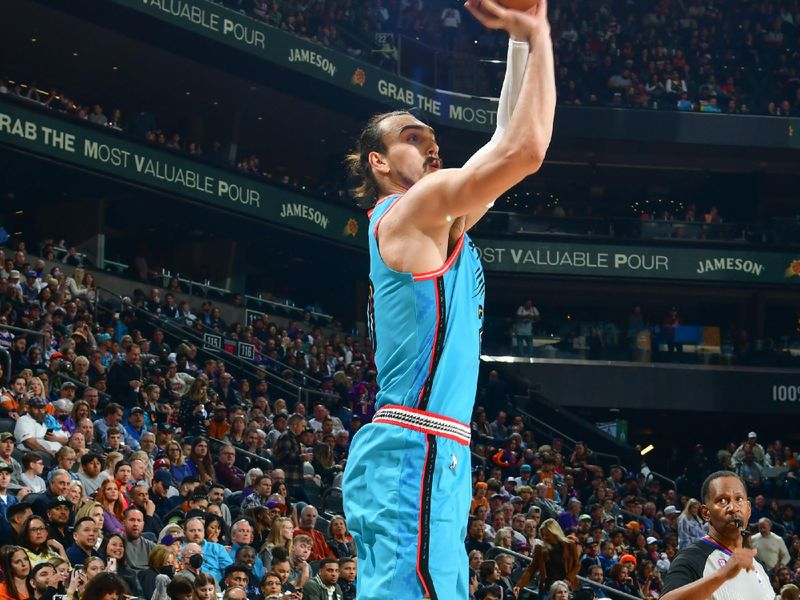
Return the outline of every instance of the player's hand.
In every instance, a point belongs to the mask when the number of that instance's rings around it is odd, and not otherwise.
[[[725,575],[726,580],[730,580],[737,576],[742,569],[749,571],[754,570],[754,559],[757,553],[756,548],[743,548],[735,549],[724,567],[719,571]]]
[[[465,7],[481,24],[490,29],[503,29],[516,39],[530,42],[544,34],[549,37],[550,26],[547,16],[547,0],[542,0],[533,8],[526,12],[505,8],[499,5],[493,0],[467,0]]]

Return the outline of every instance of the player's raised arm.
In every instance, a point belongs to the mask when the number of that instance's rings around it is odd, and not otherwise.
[[[411,189],[399,210],[403,211],[414,224],[422,230],[436,229],[444,226],[452,219],[485,209],[486,205],[517,183],[540,168],[552,136],[556,96],[553,54],[549,23],[547,19],[547,2],[542,0],[534,12],[524,12],[502,8],[491,0],[468,0],[466,8],[487,28],[507,30],[513,38],[529,42],[529,53],[518,100],[505,132],[495,145],[460,169],[449,169],[434,173],[422,179]]]

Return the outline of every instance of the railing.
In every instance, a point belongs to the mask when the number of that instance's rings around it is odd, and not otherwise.
[[[207,326],[198,319],[194,323],[194,327],[190,327],[180,322],[161,317],[147,311],[143,311],[160,322],[166,322],[174,326],[179,328],[188,335],[195,335],[202,344],[202,336],[197,335],[196,331],[220,336],[224,338],[225,334],[212,329]],[[282,371],[288,370],[292,372],[298,379],[304,383],[310,383],[314,385],[318,385],[322,382],[313,377],[280,361],[274,360],[280,367]]]
[[[506,234],[513,235],[535,235],[539,234],[631,239],[649,239],[687,241],[737,242],[764,243],[767,239],[764,233],[768,228],[739,223],[708,223],[701,221],[660,220],[656,219],[644,220],[635,218],[542,216],[496,210],[474,228],[478,235]],[[800,228],[790,228],[784,224],[781,230],[781,240],[785,243],[800,243]]]
[[[264,466],[268,470],[272,470],[274,467],[274,463],[269,459],[250,452],[235,446],[236,455],[243,455],[251,459],[252,461]],[[216,438],[210,437],[210,441],[219,446],[225,446],[229,444],[227,441]]]
[[[188,287],[188,294],[193,296],[193,289],[198,288],[203,291],[203,296],[207,296],[208,292],[212,291],[223,297],[232,293],[229,289],[218,287],[211,285],[210,280],[206,280],[202,282],[195,281],[181,276],[177,272],[174,276],[169,270],[162,268],[161,276],[163,283],[162,287],[168,289],[169,284],[173,277]]]
[[[647,476],[648,483],[652,479],[659,479],[664,481],[670,484],[672,488],[676,490],[678,489],[675,481],[672,479],[655,471],[651,470]]]
[[[513,409],[525,418],[534,422],[546,431],[556,434],[550,437],[560,437],[569,442],[573,450],[577,441],[568,435],[544,421],[535,417],[528,412],[518,406]],[[618,455],[591,450],[596,455],[594,456],[608,458],[612,465],[621,465],[621,459]],[[602,431],[598,429],[596,433],[602,435]]]
[[[250,377],[258,379],[263,376],[269,385],[285,394],[296,402],[303,402],[307,405],[310,397],[314,394],[315,390],[306,390],[304,387],[287,382],[264,367],[249,362],[232,355],[225,353],[212,352],[203,348],[202,337],[190,330],[173,321],[162,319],[138,307],[126,304],[125,308],[133,311],[149,324],[182,341],[188,341],[196,347],[203,356],[212,357],[234,366],[234,368]],[[104,288],[98,288],[98,293],[104,292],[113,297],[118,303],[122,300],[120,296]],[[97,302],[103,311],[113,312],[109,308],[103,307],[101,302]]]
[[[43,355],[45,350],[44,345],[44,341],[46,338],[46,334],[42,333],[41,331],[37,331],[19,327],[7,325],[0,326],[0,330],[5,330],[10,331],[16,333],[21,333],[27,336],[34,336],[41,339],[41,343],[40,346],[42,347]]]
[[[634,596],[600,583],[595,582],[579,575],[577,578],[580,583],[588,585],[594,588],[599,588],[609,596],[616,599],[623,600],[641,600],[641,598]],[[530,563],[532,558],[506,548],[500,547],[496,547],[492,549],[494,556],[501,553],[510,555],[526,563]],[[539,594],[536,590],[526,587],[525,590]]]
[[[289,300],[280,302],[264,299],[261,295],[255,296],[245,294],[244,299],[247,307],[252,303],[259,307],[266,305],[273,307],[277,310],[284,311],[288,314],[293,314],[302,318],[307,310],[303,308],[296,307],[293,301]],[[316,319],[321,323],[331,321],[333,317],[327,314],[314,311],[309,311],[312,317]]]

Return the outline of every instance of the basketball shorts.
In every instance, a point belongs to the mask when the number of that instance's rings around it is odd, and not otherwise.
[[[358,600],[420,599],[428,596],[433,600],[467,600],[469,583],[468,561],[464,545],[471,497],[470,426],[439,415],[401,406],[384,406],[376,412],[372,423],[364,426],[353,438],[343,481],[344,508],[348,527],[355,540],[358,559],[357,596]]]

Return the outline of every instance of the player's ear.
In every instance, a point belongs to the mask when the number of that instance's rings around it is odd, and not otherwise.
[[[374,172],[378,172],[382,174],[387,174],[389,170],[389,166],[385,156],[377,151],[369,152],[368,159],[369,163]]]
[[[708,508],[705,504],[701,504],[699,508],[699,510],[700,514],[704,521],[709,522],[710,522],[710,513]]]

